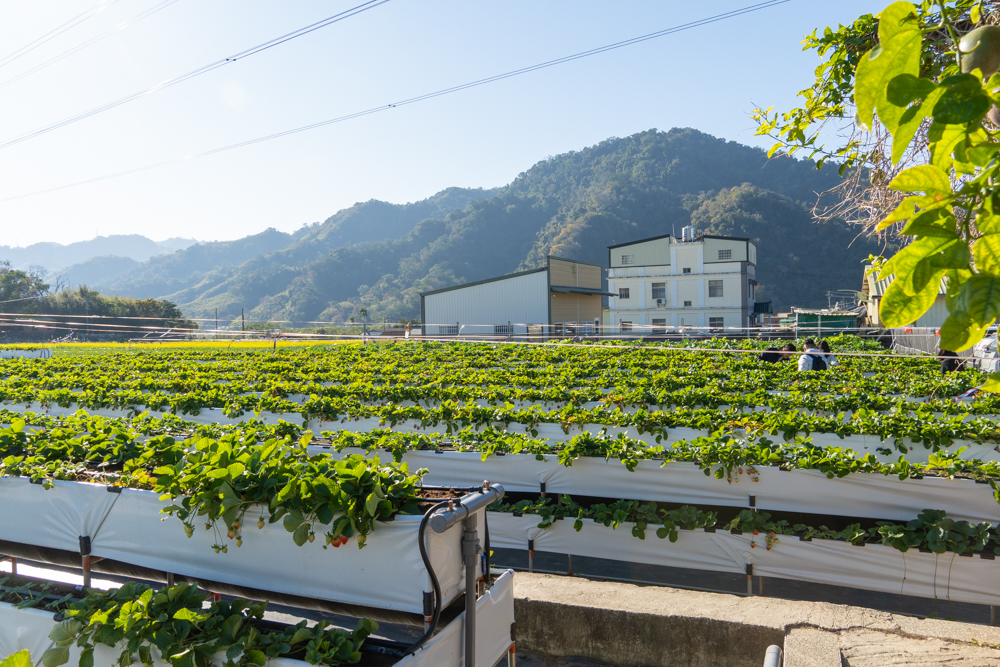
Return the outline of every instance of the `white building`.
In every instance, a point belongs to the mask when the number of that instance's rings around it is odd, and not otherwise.
[[[609,325],[623,328],[640,327],[652,334],[661,333],[660,328],[691,327],[747,327],[753,319],[756,281],[756,244],[750,239],[696,234],[693,228],[685,226],[681,240],[669,235],[609,246],[608,290],[614,295],[609,299]]]
[[[610,294],[603,290],[602,266],[549,256],[545,267],[421,293],[421,321],[426,335],[494,335],[553,334],[579,330],[589,331],[601,323],[601,297]]]

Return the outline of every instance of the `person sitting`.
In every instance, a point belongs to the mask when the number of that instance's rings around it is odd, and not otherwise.
[[[803,352],[800,356],[798,362],[798,371],[827,370],[827,365],[822,353],[817,347],[813,339],[809,338],[804,341]]]
[[[963,364],[957,354],[953,351],[940,349],[938,352],[938,357],[941,358],[941,373],[945,374],[957,371]]]
[[[831,349],[829,344],[826,340],[822,340],[820,344],[820,349],[822,352],[828,368],[834,366],[839,365],[835,355],[831,354]]]
[[[769,347],[758,356],[758,361],[770,363],[776,363],[789,359],[792,352],[796,352],[796,346],[792,343],[788,343],[783,348]]]

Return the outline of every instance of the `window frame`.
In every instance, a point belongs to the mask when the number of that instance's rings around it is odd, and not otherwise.
[[[636,256],[633,254],[621,254],[621,262],[622,266],[634,266],[636,263]]]
[[[732,261],[732,249],[718,249],[718,261]]]
[[[708,280],[708,298],[724,298],[724,280],[719,280]],[[713,293],[713,290],[717,290],[718,293]]]
[[[718,329],[725,329],[725,316],[719,316],[717,317],[709,317],[709,328]]]
[[[666,303],[666,282],[652,282],[651,285],[651,297],[654,301],[657,299],[663,299]],[[661,292],[659,296],[657,294],[658,289]]]
[[[619,294],[616,298],[624,300],[630,300],[630,287],[619,287],[618,290]]]

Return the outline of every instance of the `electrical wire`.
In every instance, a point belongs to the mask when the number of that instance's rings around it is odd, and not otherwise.
[[[261,52],[359,14],[386,3],[391,0],[367,0],[366,2],[322,20],[222,59],[196,69],[177,77],[167,80],[147,89],[126,96],[18,136],[0,143],[0,149],[6,148],[117,107],[134,100],[151,94]]]
[[[787,3],[793,0],[767,0],[767,1],[655,32],[526,67],[514,70],[391,103],[272,134],[161,162],[28,193],[2,198],[0,202],[7,202],[98,182],[199,158],[311,130],[435,98],[591,56],[702,26]],[[10,144],[0,144],[1,148]]]
[[[4,88],[31,75],[88,47],[148,17],[173,4],[179,0],[166,0],[159,4],[115,26],[111,29],[84,42],[42,63],[0,83],[0,89]]]
[[[77,16],[49,32],[17,50],[0,59],[0,67],[3,67],[74,27],[103,11],[116,3],[120,0],[103,0],[99,4],[94,6]]]

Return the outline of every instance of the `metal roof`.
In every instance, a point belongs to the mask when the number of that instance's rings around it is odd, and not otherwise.
[[[757,243],[753,239],[746,237],[739,237],[725,236],[706,234],[701,234],[696,237],[694,241],[684,242],[671,234],[659,235],[661,236],[650,237],[629,242],[607,246],[609,250],[633,245],[646,242],[668,238],[677,239],[679,243],[689,244],[690,243],[695,243],[700,239],[706,238],[726,240],[740,241],[752,243],[757,247]]]
[[[539,268],[500,276],[483,280],[465,283],[430,291],[420,293],[421,297],[438,294],[455,290],[499,281],[547,271],[548,266]]]
[[[560,293],[569,293],[590,295],[611,296],[617,296],[616,294],[604,290],[576,287],[554,286],[550,286],[550,291]]]

